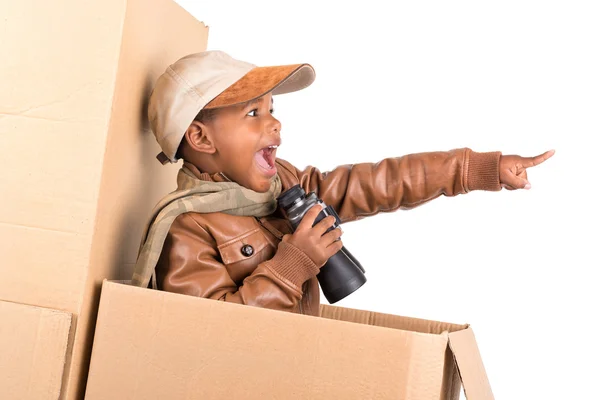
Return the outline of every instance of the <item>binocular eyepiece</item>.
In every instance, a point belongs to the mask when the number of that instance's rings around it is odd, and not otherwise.
[[[346,248],[342,247],[340,251],[330,257],[320,271],[317,277],[323,293],[330,304],[337,302],[355,291],[366,282],[365,270]],[[326,206],[322,200],[317,197],[315,193],[311,192],[307,195],[300,185],[296,185],[279,195],[278,200],[278,205],[282,210],[284,215],[290,222],[294,230],[297,228],[307,211],[312,207],[319,204],[325,208],[319,213],[313,225],[330,215],[334,216],[336,220],[333,226],[329,228],[327,232],[338,227],[341,221],[335,210],[330,206]]]

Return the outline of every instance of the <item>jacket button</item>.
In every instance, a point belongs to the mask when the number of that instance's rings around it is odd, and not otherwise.
[[[250,245],[245,245],[241,248],[241,252],[244,256],[249,257],[253,255],[254,251],[253,247]]]

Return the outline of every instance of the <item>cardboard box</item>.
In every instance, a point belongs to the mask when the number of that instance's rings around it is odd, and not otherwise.
[[[50,399],[55,400],[59,398],[61,384],[67,352],[67,344],[73,315],[65,312],[2,301],[0,302],[0,397],[4,399]]]
[[[206,49],[208,28],[171,0],[106,0],[93,2],[74,0],[50,1],[21,0],[0,2],[0,75],[2,82],[0,93],[0,186],[0,299],[66,311],[75,317],[70,334],[63,386],[63,398],[82,398],[83,394],[102,279],[130,278],[144,224],[152,208],[161,197],[175,188],[176,166],[161,166],[154,157],[160,150],[149,128],[146,115],[147,101],[154,82],[169,64],[184,55]],[[34,380],[28,383],[33,387],[40,384]]]
[[[105,281],[103,287],[85,400],[116,399],[220,399],[326,399],[363,400],[368,399],[455,400],[459,398],[461,379],[469,400],[487,400],[493,398],[471,326],[430,321],[325,305],[321,306],[321,318],[301,315],[134,287],[122,283]]]

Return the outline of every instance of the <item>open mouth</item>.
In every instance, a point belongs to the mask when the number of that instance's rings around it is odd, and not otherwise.
[[[276,150],[278,146],[276,145],[272,145],[259,150],[255,155],[255,159],[260,167],[261,167],[268,172],[275,172],[275,158]]]

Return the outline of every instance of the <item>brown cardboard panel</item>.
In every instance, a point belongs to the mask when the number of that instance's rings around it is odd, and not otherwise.
[[[85,269],[70,268],[77,264],[82,265],[87,262],[86,257],[80,252],[80,247],[90,242],[85,236],[66,232],[59,232],[22,226],[8,226],[0,223],[0,253],[4,257],[0,263],[0,299],[13,300],[29,299],[50,308],[57,308],[69,311],[78,307],[77,289],[85,278]]]
[[[457,366],[455,362],[454,355],[449,345],[446,350],[444,365],[444,374],[440,399],[456,400],[460,400],[460,395],[462,384]]]
[[[154,158],[160,150],[149,127],[147,119],[147,101],[154,83],[172,62],[190,53],[206,50],[209,29],[172,0],[128,0],[126,6],[119,60],[107,141],[105,147],[102,175],[100,183],[95,227],[87,277],[83,287],[84,291],[74,351],[72,370],[79,372],[69,378],[76,385],[69,385],[68,396],[81,398],[84,392],[101,284],[103,279],[131,278],[133,268],[123,266],[135,264],[143,228],[152,209],[158,200],[176,187],[176,174],[180,165],[162,165]]]
[[[120,0],[109,0],[87,4],[76,0],[64,0],[59,3],[30,0],[21,0],[17,2],[0,2],[0,13],[3,17],[0,41],[0,54],[7,55],[1,64],[2,77],[8,85],[0,93],[0,114],[25,117],[54,121],[81,121],[106,126],[114,84],[120,41],[124,2]],[[57,146],[57,156],[71,155],[73,162],[82,159],[83,154],[78,154],[69,146]],[[103,147],[91,147],[83,151],[89,156],[102,157]],[[36,155],[20,151],[20,162],[31,160],[37,164]],[[44,131],[29,132],[42,137]],[[86,136],[86,131],[80,131],[81,136]]]
[[[106,128],[99,124],[82,121],[66,121],[45,119],[14,115],[2,115],[0,119],[0,148],[5,166],[0,172],[0,180],[2,184],[2,194],[0,212],[0,220],[5,225],[14,226],[15,231],[21,227],[68,233],[85,233],[93,225],[93,212],[97,188],[93,188],[93,165],[101,162],[101,152],[91,156],[91,149],[103,148],[102,132]],[[87,153],[85,157],[81,157],[82,152]],[[78,168],[74,168],[73,163],[77,163]]]
[[[162,167],[154,158],[159,149],[148,127],[146,112],[148,97],[157,76],[181,56],[206,49],[207,27],[171,0],[108,0],[90,3],[73,0],[55,2],[23,1],[0,2],[0,54],[7,55],[0,64],[3,85],[0,94],[0,151],[4,167],[0,169],[0,254],[4,255],[0,268],[0,299],[64,310],[73,314],[76,328],[71,330],[63,386],[63,398],[82,398],[102,278],[125,278],[130,272],[120,267],[135,262],[142,228],[155,202],[174,188],[177,166]]]
[[[0,153],[4,155],[5,167],[0,169],[0,181],[2,185],[0,203],[0,250],[4,260],[0,265],[0,298],[16,302],[64,310],[73,313],[77,312],[82,294],[89,257],[87,250],[91,245],[94,208],[93,180],[90,175],[93,168],[81,161],[80,168],[72,168],[77,156],[70,157],[66,152],[50,151],[60,143],[67,143],[75,148],[85,146],[85,137],[79,132],[100,133],[99,128],[81,123],[63,123],[32,118],[0,117]],[[87,142],[93,147],[103,146],[90,138]],[[84,162],[93,163],[91,157]]]
[[[467,399],[472,400],[493,400],[494,398],[474,335],[472,328],[470,327],[461,331],[455,332],[449,334],[449,344],[454,354]]]
[[[0,54],[7,55],[0,66],[3,83],[0,93],[0,152],[4,167],[0,169],[3,194],[0,198],[0,224],[3,228],[2,237],[10,238],[13,246],[6,248],[3,257],[11,261],[0,265],[0,273],[11,278],[0,280],[0,297],[11,301],[60,309],[74,313],[78,312],[89,255],[104,150],[118,58],[122,18],[121,1],[113,0],[91,4],[68,0],[57,3],[24,0],[16,2],[1,2],[2,28],[0,32]],[[51,241],[59,241],[70,233],[77,244],[67,256],[54,254],[61,246],[50,252],[38,251],[36,239],[22,233],[24,229],[47,232]],[[61,270],[54,279],[40,281],[38,271],[47,277],[52,268]],[[15,291],[14,280],[20,281],[26,290]],[[57,258],[66,258],[71,262],[56,264]]]
[[[464,329],[469,325],[461,325],[449,323],[405,317],[383,313],[379,313],[363,310],[345,308],[326,305],[320,305],[320,317],[364,324],[391,328],[425,333],[440,334],[445,331],[452,332]]]
[[[71,327],[71,314],[61,311],[8,302],[0,301],[0,359],[0,385],[2,398],[42,400],[54,400],[59,398],[70,327]]]
[[[149,399],[214,399],[233,398],[256,399],[274,398],[291,399],[441,399],[448,336],[421,333],[300,315],[139,288],[112,282],[104,282],[86,394],[88,400],[110,398]]]

